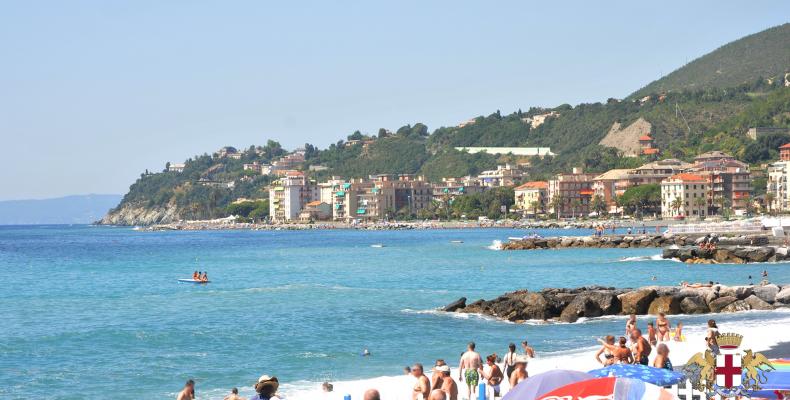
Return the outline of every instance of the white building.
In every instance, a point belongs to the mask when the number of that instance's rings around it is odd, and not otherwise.
[[[768,181],[766,195],[770,194],[772,198],[770,202],[766,201],[766,205],[769,211],[784,212],[790,209],[790,190],[788,190],[788,176],[790,173],[790,161],[780,161],[771,164],[768,170]]]
[[[455,147],[456,150],[461,151],[466,151],[472,154],[481,152],[495,155],[504,154],[511,154],[519,156],[535,156],[542,157],[548,155],[554,155],[549,147]]]
[[[294,170],[273,183],[269,190],[270,208],[270,219],[280,222],[293,220],[297,220],[302,209],[304,194],[306,190],[306,181],[303,173]]]
[[[710,206],[711,187],[709,181],[703,176],[695,174],[685,173],[680,173],[669,177],[661,181],[661,203],[662,217],[667,218],[675,218],[694,217],[703,218],[708,215],[708,211]]]
[[[169,163],[168,166],[167,170],[170,172],[175,172],[179,173],[183,172],[185,168],[185,164],[183,163]]]

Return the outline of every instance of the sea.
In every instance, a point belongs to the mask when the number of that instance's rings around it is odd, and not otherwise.
[[[790,264],[730,265],[689,265],[660,258],[660,249],[573,249],[500,252],[497,245],[513,235],[590,235],[591,230],[456,229],[446,230],[169,231],[156,233],[121,227],[72,226],[3,226],[0,234],[0,399],[82,399],[86,398],[173,399],[188,378],[197,381],[197,399],[221,399],[235,386],[246,397],[261,374],[278,376],[284,399],[359,399],[366,388],[379,388],[384,400],[410,399],[411,378],[403,374],[403,367],[418,362],[431,366],[438,358],[455,367],[468,342],[474,340],[480,353],[505,355],[508,343],[528,340],[537,353],[528,368],[531,374],[552,368],[595,369],[596,337],[624,334],[625,316],[594,318],[571,324],[531,321],[520,325],[481,316],[440,312],[441,307],[461,297],[489,299],[511,290],[594,285],[628,287],[714,281],[733,285],[759,281],[764,269],[772,282],[790,283]],[[785,310],[713,315],[723,332],[733,331],[745,335],[743,347],[761,351],[787,338],[790,311]],[[710,316],[670,316],[671,322],[684,322],[687,342],[672,344],[670,357],[675,364],[683,364],[691,354],[704,349],[704,324]],[[207,271],[211,282],[205,286],[178,282],[178,278],[190,278],[194,270]],[[334,392],[322,394],[321,383],[333,382]],[[649,317],[640,317],[643,329]]]

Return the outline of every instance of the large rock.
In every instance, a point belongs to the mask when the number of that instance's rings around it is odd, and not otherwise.
[[[567,322],[574,322],[582,317],[598,317],[598,316],[615,314],[620,311],[620,301],[612,292],[604,291],[592,291],[578,294],[571,303],[567,305],[560,315],[560,321]]]
[[[618,296],[622,306],[620,311],[624,314],[646,314],[650,305],[657,295],[656,291],[653,289],[642,289],[625,293]]]
[[[660,313],[669,314],[678,314],[681,310],[680,306],[680,302],[677,297],[670,295],[665,295],[656,298],[651,302],[647,312],[652,315],[657,315]]]
[[[710,312],[710,309],[705,299],[701,296],[691,296],[683,299],[680,303],[680,307],[682,312],[686,314],[702,314]]]
[[[737,300],[724,307],[720,312],[727,313],[745,311],[750,309],[749,305],[746,301],[742,300]]]
[[[723,296],[725,297],[720,297],[710,302],[708,305],[712,313],[717,313],[722,312],[723,309],[739,299],[733,296]]]
[[[790,304],[790,286],[785,286],[787,287],[784,287],[776,294],[775,299],[775,303],[786,304]]]
[[[768,303],[774,303],[777,294],[780,290],[779,286],[772,284],[761,286],[754,286],[753,291],[754,295],[760,299]]]
[[[497,315],[512,321],[535,320],[544,320],[554,317],[549,311],[548,303],[542,294],[523,291],[514,293],[509,296],[510,302],[500,308],[501,312],[506,313],[507,316]],[[498,310],[495,308],[495,312]]]
[[[771,310],[775,308],[772,305],[755,295],[751,295],[744,300],[749,306],[751,310]]]
[[[466,297],[461,297],[461,298],[455,301],[450,303],[446,306],[442,309],[446,312],[453,312],[466,306]]]

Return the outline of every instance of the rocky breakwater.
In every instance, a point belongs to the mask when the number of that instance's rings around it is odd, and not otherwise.
[[[589,236],[572,236],[537,238],[527,238],[509,241],[502,246],[502,250],[523,250],[546,249],[577,248],[638,248],[675,246],[680,247],[697,245],[702,239],[699,235],[666,235],[621,235]],[[742,235],[740,236],[719,237],[719,244],[732,246],[739,245],[764,245],[768,243],[768,237],[764,235]]]
[[[667,248],[663,249],[662,254],[662,258],[667,259],[675,259],[686,263],[695,264],[702,264],[725,263],[736,264],[783,261],[789,259],[787,247],[759,246],[721,246],[715,249],[703,249],[695,247]]]
[[[482,314],[518,323],[531,320],[574,322],[581,318],[589,318],[609,315],[650,314],[697,314],[731,312],[750,310],[769,310],[779,307],[790,306],[790,285],[767,284],[759,286],[731,286],[717,285],[697,288],[681,287],[652,286],[633,289],[593,286],[569,289],[557,288],[549,288],[534,292],[525,290],[521,290],[504,294],[492,300],[477,300],[467,305],[467,298],[461,298],[445,306],[442,310],[449,312]]]

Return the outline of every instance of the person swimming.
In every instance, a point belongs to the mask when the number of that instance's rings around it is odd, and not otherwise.
[[[204,271],[198,280],[202,282],[208,282],[208,279],[207,272]]]
[[[200,274],[197,270],[193,272],[192,279],[195,280],[199,280],[200,278]]]

